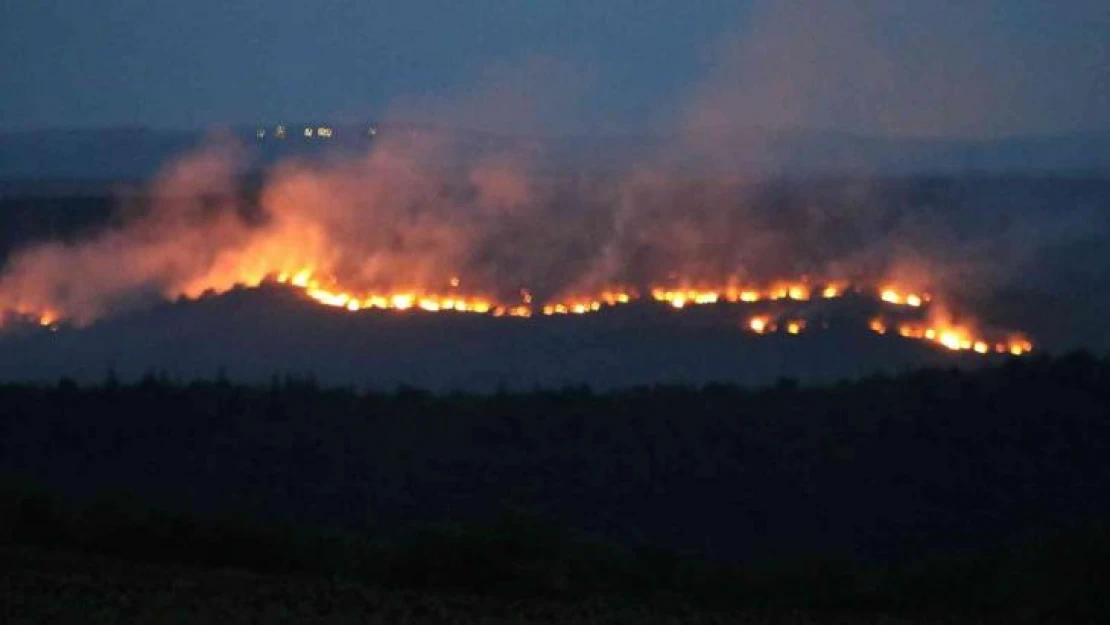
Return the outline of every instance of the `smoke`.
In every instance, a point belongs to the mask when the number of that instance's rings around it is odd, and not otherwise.
[[[815,129],[887,136],[942,137],[998,137],[1003,135],[1072,132],[1083,129],[1110,100],[1110,55],[1104,34],[1110,25],[1110,10],[1087,3],[1015,7],[1013,2],[986,0],[958,3],[923,3],[910,0],[858,0],[848,3],[823,0],[784,2],[757,0],[747,14],[743,27],[723,38],[714,50],[711,76],[699,85],[685,110],[683,126],[704,141],[705,132],[742,129],[783,130]],[[1017,27],[1022,23],[1039,23],[1037,31]]]
[[[256,200],[250,201],[236,183],[245,161],[240,151],[222,143],[183,158],[152,183],[144,211],[121,226],[76,244],[45,243],[18,252],[0,277],[3,308],[85,324],[114,311],[142,305],[155,298],[195,297],[305,272],[322,284],[356,293],[461,292],[513,303],[526,288],[544,300],[591,295],[619,286],[646,291],[655,286],[711,288],[798,279],[848,281],[874,287],[887,279],[920,290],[942,288],[958,243],[940,220],[931,222],[901,209],[896,198],[882,198],[870,185],[803,192],[739,178],[698,179],[647,167],[626,174],[570,177],[542,176],[533,169],[533,160],[494,148],[478,156],[462,173],[437,165],[453,137],[383,133],[382,141],[362,157],[335,160],[282,162],[268,172]]]
[[[382,117],[389,122],[427,122],[436,127],[486,131],[499,135],[536,136],[545,134],[553,128],[563,133],[580,127],[588,94],[599,79],[596,68],[541,54],[534,54],[516,58],[491,62],[464,72],[456,83],[435,93],[399,96],[387,107]],[[524,146],[515,146],[518,151]]]
[[[655,286],[710,288],[769,284],[781,280],[844,281],[875,288],[888,282],[909,290],[942,293],[999,286],[1036,258],[1029,241],[1066,241],[1083,222],[1041,230],[1021,221],[1005,229],[967,233],[936,207],[914,203],[913,192],[869,182],[834,185],[780,185],[740,178],[696,179],[654,168],[607,176],[553,177],[536,174],[529,160],[494,152],[477,159],[462,173],[435,165],[447,138],[386,137],[364,156],[337,161],[285,161],[268,172],[256,201],[249,201],[237,182],[244,161],[240,150],[219,144],[182,159],[152,183],[144,210],[120,226],[77,244],[45,243],[18,252],[0,276],[0,308],[82,324],[161,298],[191,297],[306,271],[324,285],[356,293],[461,292],[513,303],[525,287],[543,300],[594,295],[617,286],[645,292]]]
[[[382,133],[368,153],[354,158],[285,161],[268,170],[257,198],[248,200],[238,180],[249,161],[242,148],[220,141],[173,164],[151,184],[142,212],[120,226],[77,244],[45,243],[19,251],[0,274],[0,309],[82,324],[156,299],[197,296],[301,273],[353,292],[458,291],[514,302],[524,288],[547,300],[594,293],[617,286],[645,290],[654,286],[715,287],[799,279],[843,281],[872,286],[893,282],[916,291],[944,292],[999,287],[1035,257],[1029,250],[1067,240],[1082,223],[1050,231],[1025,223],[969,236],[950,211],[918,201],[907,191],[866,180],[834,186],[770,184],[728,155],[740,146],[773,162],[776,142],[759,133],[731,133],[746,128],[781,130],[807,126],[864,127],[886,133],[930,134],[944,128],[971,132],[996,115],[1001,97],[1013,92],[1014,72],[996,72],[1004,44],[992,37],[991,12],[978,5],[963,9],[959,23],[923,21],[901,38],[898,26],[916,3],[867,1],[847,6],[814,0],[800,3],[758,2],[744,36],[725,40],[712,73],[691,95],[677,140],[620,173],[556,176],[543,173],[550,157],[541,140],[495,141],[476,145],[458,134],[432,130]],[[570,115],[592,75],[545,58],[530,58],[480,73],[477,88],[450,97],[400,100],[391,115],[434,114],[447,126],[500,127],[532,136],[552,117]],[[676,163],[712,164],[713,176],[699,177],[672,166]],[[960,52],[970,37],[984,42],[985,56],[975,61]]]
[[[235,178],[239,162],[238,150],[229,144],[215,144],[202,152],[181,158],[153,181],[149,194],[152,209],[120,228],[74,245],[47,241],[16,254],[0,277],[0,310],[70,317],[77,323],[87,323],[115,309],[174,292],[197,294],[184,288],[228,249],[250,239],[251,229],[241,214]]]

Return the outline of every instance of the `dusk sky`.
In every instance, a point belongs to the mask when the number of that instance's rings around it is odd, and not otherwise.
[[[547,2],[427,0],[405,3],[374,0],[314,2],[227,0],[177,2],[142,0],[4,0],[0,7],[0,126],[7,129],[131,125],[184,128],[283,121],[391,119],[543,132],[648,132],[692,126],[797,127],[925,136],[972,136],[1110,130],[1110,4],[1103,0],[981,0],[970,2],[764,2],[758,1],[568,0]]]

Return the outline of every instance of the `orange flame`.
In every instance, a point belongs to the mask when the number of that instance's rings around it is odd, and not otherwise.
[[[763,334],[772,330],[773,326],[771,325],[769,317],[763,316],[757,316],[751,318],[748,323],[750,329],[757,334]]]
[[[869,328],[874,332],[881,335],[886,334],[887,330],[886,324],[880,319],[872,319],[869,323]]]
[[[926,341],[940,346],[952,351],[968,351],[983,355],[991,353],[992,349],[996,353],[1007,353],[1018,356],[1032,352],[1033,346],[1031,342],[1021,336],[1012,336],[1001,341],[991,343],[984,337],[976,335],[973,330],[965,326],[955,325],[942,321],[939,318],[927,324],[912,323],[908,322],[898,325],[897,332],[903,338]],[[879,334],[886,334],[888,325],[881,318],[871,319],[869,326],[872,331]]]
[[[459,276],[449,276],[450,294],[414,288],[385,291],[358,292],[334,286],[336,280],[318,275],[311,266],[277,272],[269,280],[302,291],[310,300],[322,305],[351,312],[375,310],[472,313],[501,317],[530,318],[537,312],[546,315],[583,315],[639,300],[639,294],[633,288],[610,286],[593,295],[575,295],[544,303],[533,309],[534,295],[528,288],[519,288],[519,303],[500,302],[490,296],[458,293],[462,281]],[[765,287],[732,284],[722,287],[699,288],[654,286],[650,291],[650,298],[677,310],[692,306],[723,304],[746,304],[769,300],[807,301],[817,292],[823,300],[840,298],[851,289],[847,282],[829,282],[815,287],[805,280],[775,282]],[[892,325],[881,317],[872,318],[867,325],[874,333],[885,334],[893,329],[902,338],[924,341],[951,350],[985,355],[993,353],[1020,356],[1031,352],[1034,346],[1027,338],[1016,336],[993,340],[977,334],[969,327],[947,321],[942,310],[931,314],[929,322],[903,322]],[[872,291],[882,303],[918,308],[931,301],[930,294],[903,290],[891,284]],[[37,310],[25,305],[7,307],[18,316],[32,319],[42,326],[51,328],[67,317],[61,311],[50,309]],[[776,332],[779,328],[769,315],[755,315],[746,322],[747,329],[757,334]],[[790,318],[781,326],[787,335],[799,335],[807,329],[807,320]],[[256,288],[268,280],[253,271],[234,283]]]
[[[920,307],[931,299],[930,295],[925,293],[903,292],[894,287],[886,286],[881,289],[879,295],[881,300],[888,303],[901,306]]]

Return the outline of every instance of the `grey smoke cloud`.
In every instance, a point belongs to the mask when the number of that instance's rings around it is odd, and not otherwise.
[[[998,229],[970,235],[952,217],[921,209],[867,181],[823,193],[795,192],[785,201],[775,189],[757,184],[758,174],[726,160],[732,142],[753,142],[745,148],[759,152],[768,138],[720,131],[741,128],[786,129],[807,126],[879,129],[886,133],[1003,132],[1010,118],[1036,103],[1021,99],[1024,73],[1013,64],[1038,61],[1011,58],[995,2],[925,8],[909,1],[842,4],[810,0],[794,3],[757,2],[743,33],[720,43],[713,70],[690,95],[679,138],[625,171],[596,176],[556,177],[541,175],[546,157],[543,142],[464,146],[449,132],[384,137],[365,155],[317,162],[287,160],[267,172],[259,202],[260,222],[247,218],[235,177],[243,162],[234,148],[218,146],[184,158],[152,183],[146,212],[118,228],[72,245],[49,243],[19,251],[0,275],[0,308],[60,311],[82,324],[134,304],[135,298],[191,296],[304,269],[354,290],[446,289],[452,277],[461,276],[467,289],[510,299],[524,286],[550,297],[588,293],[614,285],[680,284],[718,286],[732,279],[749,283],[806,277],[878,283],[890,279],[923,289],[992,288],[1013,279],[1013,270],[1033,263],[1038,249],[1080,236],[1089,220],[1045,230],[1033,221],[1002,223]],[[450,126],[500,125],[525,134],[542,131],[553,119],[574,114],[592,79],[589,72],[541,56],[497,65],[449,98],[425,97],[398,100],[391,115],[431,114]],[[1080,83],[1083,67],[1059,71],[1060,88],[1087,89],[1059,106],[1087,106],[1104,86]],[[689,156],[723,166],[729,174],[702,178],[669,166]],[[1089,40],[1065,44],[1086,51]]]
[[[1020,3],[993,1],[921,3],[910,0],[859,0],[851,2],[808,0],[789,2],[755,1],[742,28],[723,39],[713,53],[712,76],[701,84],[684,116],[684,126],[693,130],[714,128],[825,129],[881,135],[991,137],[1017,133],[1050,133],[1098,126],[1099,110],[1110,104],[1110,47],[1104,34],[1110,31],[1110,8],[1083,3]],[[1037,19],[1038,29],[1016,28]]]

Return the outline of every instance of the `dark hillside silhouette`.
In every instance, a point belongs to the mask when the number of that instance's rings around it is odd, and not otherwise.
[[[267,386],[245,386],[222,379],[184,384],[154,372],[135,384],[122,384],[111,375],[100,385],[0,386],[0,474],[7,476],[1,526],[8,542],[125,558],[284,574],[337,575],[395,587],[528,597],[582,597],[615,593],[641,601],[892,610],[1022,611],[1088,622],[1107,608],[1099,593],[1109,569],[1110,480],[1110,361],[1080,352],[1057,358],[1040,357],[967,372],[935,369],[809,388],[787,378],[768,388],[654,386],[604,393],[581,387],[520,393],[438,394],[411,388],[368,394],[321,386],[311,379],[275,379]]]
[[[1061,358],[1013,362],[973,372],[937,369],[808,389],[788,381],[756,391],[716,384],[702,389],[663,386],[599,393],[586,387],[493,395],[433,394],[411,389],[369,394],[320,387],[306,380],[276,380],[268,387],[248,387],[220,381],[177,384],[153,374],[135,385],[0,386],[0,469],[64,492],[88,495],[107,485],[174,509],[208,513],[236,512],[270,520],[384,531],[416,521],[475,521],[507,505],[522,506],[558,523],[599,536],[624,538],[724,559],[782,557],[793,551],[870,559],[893,557],[934,546],[1002,544],[1027,532],[1109,511],[1110,469],[1105,452],[1110,441],[1110,363],[1081,352]]]

